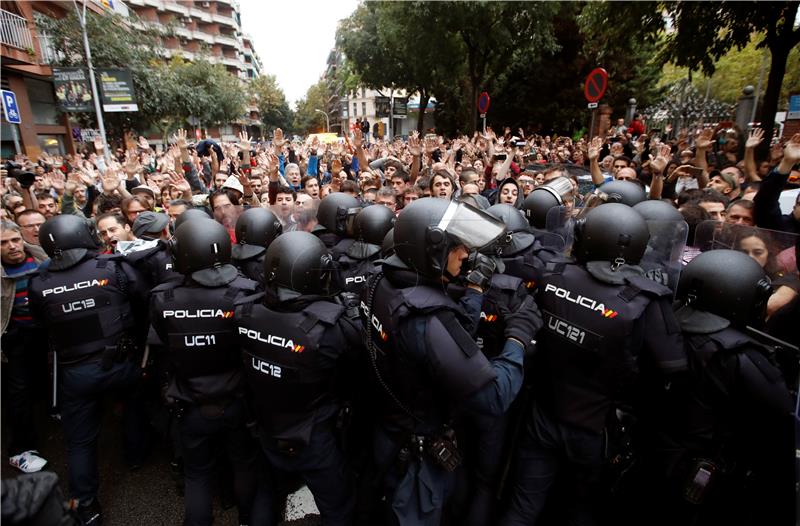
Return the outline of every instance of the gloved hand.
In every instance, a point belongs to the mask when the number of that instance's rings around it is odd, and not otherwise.
[[[514,312],[503,306],[499,308],[506,325],[504,336],[507,338],[512,338],[519,341],[527,350],[532,351],[535,346],[534,340],[537,333],[543,325],[542,315],[532,296],[527,296]]]
[[[488,289],[491,281],[491,278],[496,269],[496,263],[492,258],[478,252],[474,252],[463,262],[463,267],[465,271],[467,284],[472,284],[477,286],[484,291]]]

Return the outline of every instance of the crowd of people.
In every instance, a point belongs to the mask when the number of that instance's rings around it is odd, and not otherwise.
[[[103,397],[113,394],[124,401],[124,458],[133,469],[147,461],[152,442],[169,449],[184,479],[185,524],[210,524],[215,465],[226,464],[242,524],[276,524],[283,499],[302,480],[313,493],[323,524],[482,524],[706,523],[787,524],[794,521],[794,405],[800,361],[797,319],[800,287],[797,260],[800,232],[800,133],[784,141],[723,124],[648,131],[639,115],[591,138],[576,139],[507,128],[448,138],[432,133],[391,140],[370,136],[368,124],[330,143],[326,137],[288,138],[277,128],[269,141],[254,141],[243,131],[237,142],[191,141],[182,129],[162,148],[127,136],[122,147],[106,152],[100,139],[80,153],[8,160],[2,171],[2,336],[5,425],[10,431],[8,462],[25,474],[46,469],[32,409],[39,394],[51,392],[66,440],[70,492],[80,524],[102,524],[96,451]]]

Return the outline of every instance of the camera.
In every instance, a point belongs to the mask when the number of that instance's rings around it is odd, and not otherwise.
[[[22,164],[8,160],[6,164],[6,169],[9,176],[17,180],[23,188],[27,189],[33,185],[36,175],[34,172],[24,168]]]

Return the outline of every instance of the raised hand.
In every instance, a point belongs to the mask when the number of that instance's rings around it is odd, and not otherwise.
[[[795,133],[783,148],[783,164],[789,164],[793,165],[800,162],[800,133]]]
[[[174,188],[184,194],[191,193],[191,187],[188,181],[181,175],[176,172],[172,171],[169,174],[169,184],[171,188]]]
[[[362,147],[363,143],[363,134],[361,130],[357,128],[353,130],[353,144],[354,148],[358,149]]]
[[[749,135],[744,146],[748,149],[752,149],[757,147],[763,140],[764,134],[764,130],[760,128],[753,128],[749,133]]]
[[[697,136],[695,140],[695,145],[698,150],[707,150],[712,145],[713,131],[711,128],[706,128],[700,132]]]
[[[603,140],[601,137],[596,136],[592,140],[587,153],[588,159],[591,161],[598,159],[602,148]]]
[[[174,137],[175,142],[177,147],[184,150],[187,146],[187,131],[184,129],[178,129]]]
[[[424,142],[425,149],[426,153],[431,154],[439,147],[438,139],[434,138],[426,138]]]
[[[657,173],[663,173],[668,163],[671,156],[671,147],[663,143],[659,148],[656,157],[650,161],[650,165],[652,170]]]
[[[100,136],[96,136],[93,141],[93,144],[95,149],[98,153],[103,151],[104,149],[104,144],[102,139]]]
[[[145,150],[149,150],[150,146],[148,141],[145,137],[141,136],[139,136],[138,141],[138,145],[140,149]]]
[[[247,131],[242,131],[238,134],[239,144],[239,149],[242,151],[249,151],[251,146],[250,142],[251,139]]]
[[[420,144],[419,135],[417,131],[413,131],[408,139],[408,149],[412,156],[417,157],[421,156],[421,148]]]

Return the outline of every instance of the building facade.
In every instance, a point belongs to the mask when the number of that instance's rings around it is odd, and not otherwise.
[[[52,70],[49,63],[56,57],[47,37],[39,28],[44,18],[61,18],[74,7],[71,1],[1,1],[0,6],[0,83],[2,89],[14,92],[21,117],[21,125],[9,124],[4,117],[0,129],[0,143],[3,158],[11,158],[16,153],[22,153],[36,160],[42,151],[54,154],[75,150],[76,146],[70,130],[68,116],[58,111],[52,83]],[[87,8],[98,13],[102,12],[102,7],[90,2]]]

